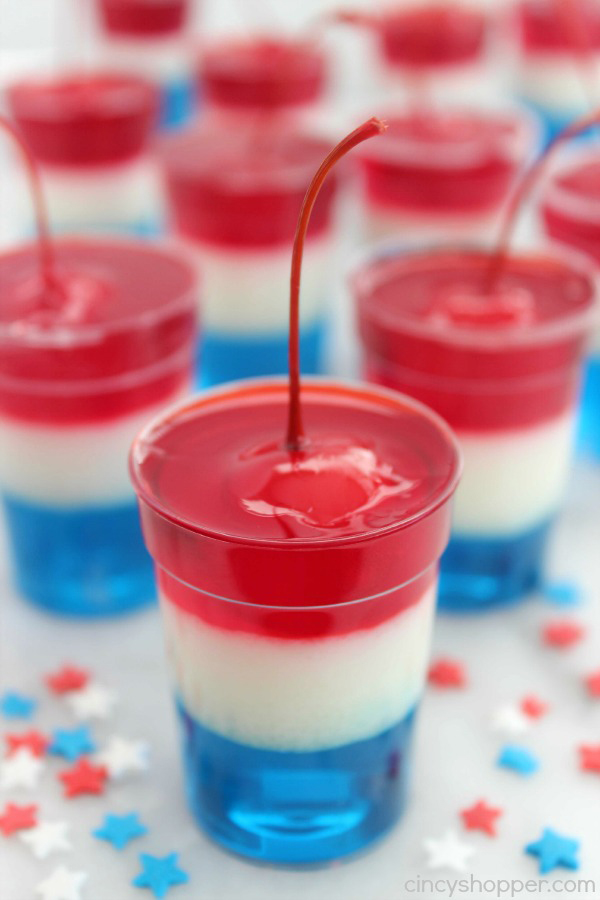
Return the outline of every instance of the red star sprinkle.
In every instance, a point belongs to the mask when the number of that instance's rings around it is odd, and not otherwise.
[[[65,665],[60,670],[45,677],[46,684],[51,691],[57,694],[61,694],[82,689],[88,682],[90,678],[90,674],[85,670],[69,665]]]
[[[428,679],[429,683],[441,688],[461,688],[465,686],[467,680],[465,670],[461,663],[448,659],[439,659],[429,668]]]
[[[521,709],[524,714],[531,718],[535,719],[540,718],[546,714],[548,710],[548,705],[544,702],[534,695],[528,695],[521,700]]]
[[[582,770],[600,774],[600,745],[595,746],[583,745],[578,748],[580,756],[580,766]]]
[[[596,671],[585,678],[585,683],[588,693],[593,697],[600,698],[600,670]]]
[[[66,797],[74,797],[81,794],[103,794],[108,773],[104,766],[92,766],[85,757],[80,757],[73,767],[58,774],[58,778],[64,783]]]
[[[486,805],[485,801],[479,801],[470,808],[461,810],[460,814],[463,820],[465,828],[469,830],[480,830],[493,837],[497,835],[495,824],[495,819],[499,817],[503,814],[503,810]]]
[[[543,639],[546,644],[559,648],[566,648],[580,641],[583,637],[585,633],[585,629],[580,625],[571,621],[556,621],[544,627],[543,632]]]
[[[42,757],[50,743],[49,739],[38,731],[34,730],[29,731],[21,734],[6,734],[5,737],[7,745],[7,756],[11,756],[17,751],[22,748],[29,749],[31,753],[37,757]]]
[[[9,836],[18,831],[34,827],[37,825],[37,806],[33,805],[29,806],[20,806],[8,803],[2,815],[0,815],[0,830],[5,836]]]

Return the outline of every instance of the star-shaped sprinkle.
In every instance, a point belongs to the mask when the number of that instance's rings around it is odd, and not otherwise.
[[[20,734],[6,734],[5,738],[7,746],[7,755],[10,756],[20,749],[24,748],[29,749],[32,754],[38,757],[44,756],[50,742],[47,737],[36,730],[30,730]]]
[[[463,665],[459,662],[448,659],[438,659],[430,668],[428,674],[428,679],[429,683],[439,688],[463,688],[466,684],[466,674]]]
[[[497,835],[495,821],[499,817],[503,814],[503,809],[488,806],[484,801],[480,800],[471,807],[463,810],[460,812],[465,828],[469,830],[479,830],[493,837]]]
[[[78,720],[106,719],[112,711],[116,702],[116,696],[114,692],[97,683],[91,683],[81,690],[69,693],[66,700]]]
[[[90,675],[86,670],[70,665],[64,665],[60,670],[45,676],[45,682],[48,687],[53,693],[60,694],[67,693],[80,690],[86,686],[90,679]]]
[[[576,584],[566,581],[545,584],[543,588],[543,594],[545,599],[554,605],[564,607],[578,606],[581,602],[581,592],[579,588]]]
[[[134,886],[151,890],[156,898],[163,898],[172,886],[188,883],[189,877],[187,873],[177,867],[178,854],[173,853],[165,857],[155,857],[148,854],[140,854],[140,860],[143,870],[132,882]]]
[[[52,852],[72,850],[72,845],[66,836],[71,826],[65,821],[41,821],[37,826],[21,834],[20,839],[29,846],[34,856],[38,859],[46,859]]]
[[[58,778],[63,782],[65,790],[65,797],[73,797],[83,794],[103,794],[105,787],[105,782],[108,776],[108,772],[104,766],[95,766],[82,756],[71,769],[59,773]]]
[[[578,748],[580,756],[580,766],[582,770],[600,774],[600,745],[593,746],[589,745],[583,745]]]
[[[112,736],[106,748],[96,755],[96,760],[107,768],[110,778],[118,779],[131,772],[140,772],[149,768],[149,752],[148,745],[141,741],[128,740],[118,736]]]
[[[112,844],[116,849],[121,850],[125,848],[129,842],[148,833],[148,829],[139,820],[137,813],[131,813],[127,815],[119,816],[107,814],[101,827],[92,832],[93,835]]]
[[[580,845],[579,841],[559,834],[551,829],[545,828],[539,841],[528,844],[525,848],[526,853],[539,858],[539,873],[543,875],[560,866],[574,870],[579,868],[579,861],[576,856]]]
[[[0,699],[0,711],[4,717],[14,719],[22,718],[27,719],[31,718],[37,707],[37,701],[30,697],[11,691],[4,694]]]
[[[527,695],[522,700],[520,706],[522,712],[530,718],[535,719],[543,717],[548,712],[548,705],[543,701],[534,695]]]
[[[527,749],[516,745],[506,745],[501,751],[500,755],[497,761],[498,765],[502,767],[511,769],[521,775],[528,776],[536,772],[539,768],[539,763],[536,757]]]
[[[85,872],[69,870],[64,866],[58,866],[46,880],[37,885],[36,892],[42,896],[43,900],[80,900],[82,887],[88,879],[88,874]]]
[[[423,844],[428,855],[427,866],[432,869],[443,868],[448,868],[458,871],[466,871],[468,859],[475,853],[475,849],[471,846],[462,842],[454,832],[449,830],[439,839],[426,839]]]
[[[600,669],[596,672],[592,673],[585,678],[585,683],[588,693],[593,697],[600,698]]]
[[[521,710],[513,706],[505,706],[496,710],[492,720],[492,726],[494,730],[507,734],[521,734],[529,730],[530,726],[529,720]]]
[[[88,753],[92,753],[96,750],[96,746],[93,740],[88,727],[84,725],[70,730],[56,729],[52,735],[52,741],[49,747],[49,752],[53,754],[62,756],[71,762]]]
[[[553,622],[548,624],[543,628],[542,635],[545,643],[556,648],[565,649],[575,644],[581,640],[585,633],[585,629],[578,623],[566,620]]]
[[[35,827],[37,823],[37,806],[33,805],[23,806],[8,803],[0,817],[0,830],[5,836],[9,836],[21,830]]]
[[[20,748],[8,758],[0,763],[0,788],[4,789],[19,788],[34,789],[37,784],[45,764],[27,748]]]

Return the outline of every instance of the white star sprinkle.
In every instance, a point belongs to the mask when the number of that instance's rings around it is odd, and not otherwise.
[[[31,789],[36,787],[41,773],[45,767],[44,762],[33,754],[27,747],[21,747],[7,759],[0,763],[0,788],[8,789],[21,787]]]
[[[529,730],[530,726],[530,722],[527,716],[516,707],[510,706],[504,706],[496,710],[493,716],[492,723],[492,727],[494,731],[498,731],[510,735],[515,735],[522,734]]]
[[[71,850],[72,846],[66,835],[70,828],[69,822],[61,821],[50,822],[43,821],[33,828],[22,831],[19,836],[21,840],[29,846],[36,858],[45,859],[52,853],[61,850]]]
[[[429,856],[427,863],[428,867],[434,869],[445,867],[462,872],[467,871],[467,861],[475,852],[475,848],[460,841],[455,832],[448,830],[441,839],[426,839],[423,845]]]
[[[95,760],[106,767],[111,778],[118,779],[130,772],[139,772],[147,770],[149,765],[149,748],[145,742],[128,740],[116,735],[111,737],[106,747],[95,756]]]
[[[78,720],[105,719],[110,715],[117,700],[116,693],[98,683],[92,683],[81,690],[72,692],[67,696],[66,700]]]
[[[67,869],[65,866],[58,866],[46,880],[37,885],[36,892],[42,896],[43,900],[80,900],[81,895],[80,892],[83,885],[88,880],[88,874],[85,872],[78,872]]]

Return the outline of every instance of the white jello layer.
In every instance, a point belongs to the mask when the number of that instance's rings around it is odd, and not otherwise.
[[[248,249],[218,247],[204,243],[187,241],[186,247],[194,264],[198,268],[202,292],[201,325],[203,329],[228,335],[251,336],[287,331],[289,314],[289,290],[291,255],[291,245],[278,245],[272,249]],[[307,240],[304,252],[301,288],[300,317],[302,324],[312,323],[326,313],[327,275],[332,265],[332,239],[328,236]]]
[[[139,39],[113,36],[103,42],[100,49],[102,62],[109,68],[133,73],[166,85],[191,79],[192,75],[194,49],[193,44],[178,35],[173,37],[159,37],[145,36]]]
[[[26,423],[18,420],[0,417],[0,490],[34,504],[65,508],[89,506],[106,506],[134,501],[134,494],[128,472],[128,455],[132,442],[143,426],[168,404],[177,400],[184,392],[179,392],[162,403],[106,423],[97,424],[53,426]]]
[[[224,630],[210,626],[162,597],[168,654],[178,694],[190,715],[204,726],[229,739],[257,747],[285,751],[309,751],[335,747],[373,737],[402,720],[418,701],[423,687],[428,658],[436,585],[429,588],[417,604],[377,627],[342,636],[308,640],[284,640]]]
[[[571,456],[574,416],[570,413],[539,426],[499,433],[478,433],[457,431],[464,457],[463,475],[454,498],[453,533],[458,536],[465,536],[499,538],[518,535],[548,520],[559,508],[565,490]]]
[[[584,76],[576,60],[570,56],[553,53],[537,53],[519,60],[517,83],[517,93],[528,101],[559,116],[572,117],[585,114],[590,108],[589,90],[584,82],[584,77],[591,86],[597,84],[600,76],[600,57],[595,56],[591,64],[592,68],[588,75]],[[600,103],[600,92],[597,99]]]
[[[405,241],[407,246],[417,246],[427,242],[435,244],[453,242],[484,242],[494,236],[497,232],[501,211],[496,209],[475,215],[454,215],[414,212],[404,209],[395,210],[379,206],[365,201],[363,208],[362,227],[365,240],[375,242],[385,238],[392,238],[396,237]]]

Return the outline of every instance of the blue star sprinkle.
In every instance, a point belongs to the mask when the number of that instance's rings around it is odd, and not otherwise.
[[[565,582],[546,583],[543,588],[543,597],[550,603],[556,606],[565,607],[571,607],[580,605],[582,601],[581,591],[575,583]]]
[[[89,730],[88,726],[81,726],[71,730],[55,729],[52,734],[52,741],[48,749],[49,753],[62,756],[72,762],[84,755],[95,751],[96,747]]]
[[[501,751],[497,764],[502,767],[508,768],[524,776],[529,776],[536,772],[539,768],[539,763],[536,757],[527,749],[516,745],[505,745]]]
[[[560,866],[574,870],[578,869],[580,864],[577,855],[580,844],[578,840],[563,836],[546,827],[543,832],[542,837],[536,842],[531,843],[525,847],[525,852],[539,858],[539,873],[543,875]]]
[[[121,816],[107,814],[101,827],[92,832],[93,836],[111,843],[117,850],[123,850],[129,842],[148,833],[148,829],[139,820],[138,814],[134,813]]]
[[[12,719],[30,719],[37,707],[37,701],[30,697],[14,692],[9,691],[2,695],[0,699],[0,711],[4,717]]]
[[[150,889],[157,898],[164,898],[171,887],[180,884],[185,884],[190,880],[187,873],[177,867],[178,854],[173,853],[165,857],[156,857],[146,854],[140,854],[140,861],[144,870],[131,883],[137,887]]]

